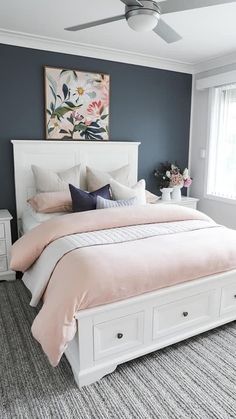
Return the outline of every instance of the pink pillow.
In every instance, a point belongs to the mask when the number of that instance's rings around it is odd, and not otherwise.
[[[72,212],[72,203],[71,196],[69,190],[64,191],[52,192],[45,192],[37,194],[29,199],[27,201],[36,212],[46,213],[63,212]]]

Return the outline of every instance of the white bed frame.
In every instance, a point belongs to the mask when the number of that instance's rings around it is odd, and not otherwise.
[[[77,312],[77,334],[66,350],[65,354],[72,368],[76,382],[79,387],[93,383],[116,369],[117,365],[211,329],[236,319],[236,270],[224,273],[210,276],[142,295],[115,303]],[[33,177],[30,169],[32,164],[59,171],[81,163],[84,169],[86,165],[106,171],[113,170],[129,163],[130,167],[130,185],[137,181],[138,149],[139,143],[131,142],[86,142],[40,141],[13,141],[14,151],[15,180],[17,213],[17,217],[20,221],[27,197],[34,192]],[[83,168],[83,182],[85,181]]]

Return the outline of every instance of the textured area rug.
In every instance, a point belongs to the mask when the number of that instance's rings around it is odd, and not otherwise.
[[[54,369],[48,363],[39,346],[31,336],[30,328],[37,311],[29,306],[29,294],[19,279],[18,281],[10,283],[0,282],[0,419],[26,419],[40,418],[113,419],[147,419],[196,418],[200,419],[211,418],[236,418],[236,324],[232,323],[218,329],[188,340],[119,366],[116,371],[94,384],[80,390],[76,387],[70,367],[64,356],[59,367]]]

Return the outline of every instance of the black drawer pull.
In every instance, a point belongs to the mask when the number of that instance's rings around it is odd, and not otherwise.
[[[118,333],[117,336],[118,339],[122,339],[123,337],[123,333]]]
[[[183,316],[186,317],[188,316],[188,312],[183,312]]]
[[[235,300],[236,299],[236,295],[234,295]]]

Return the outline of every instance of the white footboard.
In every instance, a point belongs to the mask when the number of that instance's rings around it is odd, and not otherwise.
[[[236,319],[236,270],[203,278],[118,302],[78,312],[77,317],[77,334],[66,350],[66,355],[71,365],[76,382],[79,387],[90,384],[115,370],[116,366],[122,363],[198,334]]]

